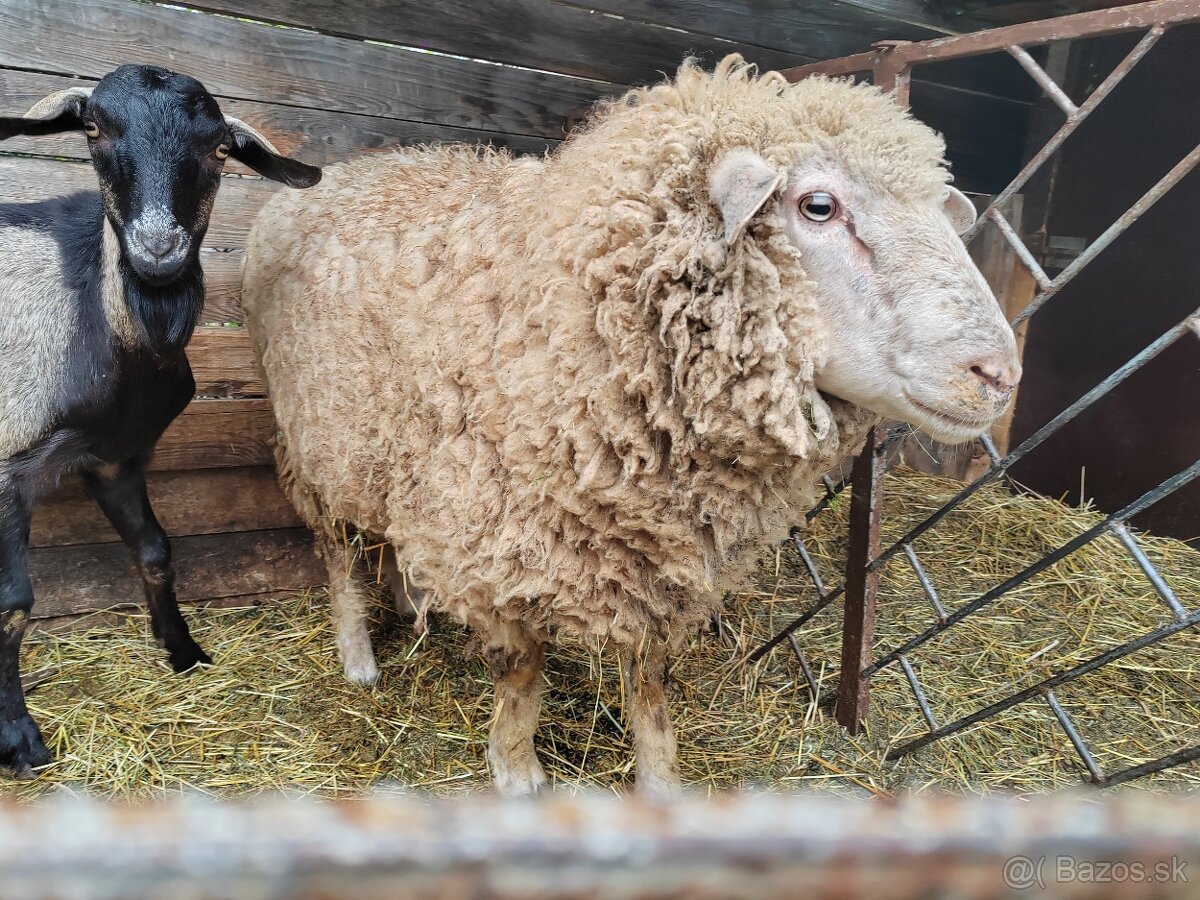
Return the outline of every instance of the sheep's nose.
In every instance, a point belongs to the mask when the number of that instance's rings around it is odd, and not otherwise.
[[[994,357],[978,360],[969,367],[970,374],[989,389],[1005,400],[1010,395],[1020,380],[1021,374],[1021,368],[1018,362],[1002,357]]]
[[[160,261],[167,258],[176,252],[182,243],[182,236],[176,228],[148,233],[142,233],[139,237],[139,241],[148,253],[155,259]]]

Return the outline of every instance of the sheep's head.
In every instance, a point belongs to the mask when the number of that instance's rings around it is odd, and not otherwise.
[[[943,441],[958,442],[983,434],[1006,408],[1021,372],[1014,336],[985,280],[969,257],[959,235],[973,224],[976,215],[969,199],[946,184],[907,195],[893,184],[871,178],[871,167],[838,159],[835,140],[823,146],[810,145],[780,166],[749,150],[732,150],[716,163],[710,175],[710,194],[721,213],[727,243],[737,242],[757,216],[775,213],[770,227],[782,230],[810,287],[825,346],[813,369],[817,389],[887,417],[907,421]]]

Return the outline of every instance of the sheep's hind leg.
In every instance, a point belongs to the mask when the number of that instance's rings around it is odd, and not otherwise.
[[[213,662],[194,640],[178,606],[169,538],[155,516],[147,494],[144,459],[132,459],[111,468],[83,472],[83,480],[88,494],[95,500],[133,554],[142,580],[150,614],[152,631],[159,645],[166,650],[173,670],[178,673],[190,670],[199,664],[207,665]]]
[[[413,581],[410,570],[402,569],[399,565],[395,551],[389,546],[383,549],[382,568],[390,589],[396,609],[402,620],[407,623],[414,623],[420,618],[426,602],[424,591]]]
[[[354,568],[355,562],[353,551],[335,540],[324,538],[321,542],[321,550],[327,566],[332,615],[337,647],[345,676],[349,681],[364,685],[372,685],[377,681],[379,673],[368,627],[368,600],[364,587],[355,576]]]
[[[640,794],[673,798],[680,796],[681,788],[677,759],[677,745],[667,706],[664,681],[667,667],[667,651],[665,643],[654,641],[636,653],[630,653],[625,660],[627,687],[631,689],[632,699],[628,719],[634,742],[636,759],[636,787]]]
[[[539,718],[544,652],[542,645],[523,635],[500,646],[487,646],[486,655],[491,664],[495,685],[495,706],[489,739],[488,758],[495,788],[504,796],[519,796],[535,794],[548,782],[535,750],[533,740]]]

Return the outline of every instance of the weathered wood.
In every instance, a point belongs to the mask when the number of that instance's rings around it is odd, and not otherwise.
[[[172,537],[295,527],[302,524],[278,485],[274,470],[270,466],[177,472],[151,472],[147,480],[150,497],[159,520]],[[35,506],[31,534],[31,547],[45,547],[113,542],[117,539],[113,529],[94,502],[86,496],[78,479],[71,478]]]
[[[311,549],[311,533],[305,528],[182,537],[172,542],[179,600],[186,602],[273,592],[304,590],[325,581],[325,573]],[[128,550],[121,542],[35,549],[29,552],[29,566],[36,597],[34,615],[39,618],[79,614],[103,609],[142,604],[143,593]]]
[[[68,75],[99,77],[123,62],[156,64],[189,71],[217,95],[500,132],[562,138],[562,123],[569,112],[619,88],[604,82],[550,74],[244,22],[230,18],[120,0],[6,0],[0,7],[0,65]]]
[[[243,251],[228,252],[205,252],[200,255],[205,278],[205,302],[200,322],[206,325],[240,324],[244,322],[244,313],[241,303],[241,286]]]
[[[266,465],[273,464],[272,442],[275,431],[274,420],[267,399],[242,399],[238,400],[196,400],[170,426],[158,444],[151,467],[155,471],[168,471]]]
[[[197,385],[196,396],[209,397],[247,396],[256,397],[265,396],[266,391],[254,353],[249,333],[244,327],[197,328],[187,349],[187,353]]]
[[[98,189],[95,171],[88,163],[0,156],[0,182],[5,202],[36,202],[78,191]],[[237,248],[244,247],[253,218],[262,204],[277,186],[264,179],[226,176],[222,182],[204,245],[217,248]]]
[[[423,143],[489,143],[521,153],[541,153],[558,142],[547,138],[505,134],[417,122],[218,97],[223,112],[241,118],[265,133],[281,151],[314,165],[324,166],[367,152]],[[0,114],[20,113],[50,92],[81,84],[94,85],[95,79],[74,79],[55,75],[0,68]],[[0,150],[84,160],[89,159],[86,142],[80,132],[46,136],[13,138],[0,144]],[[230,159],[226,167],[229,172],[249,174],[249,169]]]
[[[794,60],[810,58],[800,46],[773,49],[692,31],[697,22],[679,16],[670,28],[546,0],[493,0],[487,4],[466,0],[443,0],[434,4],[420,0],[358,0],[352,4],[334,0],[188,0],[187,6],[312,29],[334,35],[371,39],[622,84],[647,83],[661,80],[663,70],[669,73],[689,54],[708,64],[734,51],[770,70],[797,64]]]

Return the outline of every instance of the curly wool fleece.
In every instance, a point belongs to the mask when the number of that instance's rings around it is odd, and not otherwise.
[[[718,609],[723,591],[740,583],[754,566],[756,547],[782,537],[813,497],[821,474],[860,446],[872,415],[817,393],[812,377],[825,349],[816,311],[821,295],[786,237],[775,199],[727,246],[720,214],[708,196],[709,172],[728,151],[747,147],[784,172],[792,161],[819,153],[871,188],[907,197],[939,195],[947,179],[941,140],[874,88],[815,78],[790,86],[776,72],[761,76],[732,56],[709,74],[686,62],[674,80],[603,104],[589,125],[543,160],[461,148],[415,148],[329,167],[321,184],[303,195],[279,194],[263,210],[251,236],[244,297],[279,425],[278,457],[283,484],[310,526],[333,537],[345,522],[388,540],[417,571],[439,607],[494,641],[515,628],[538,640],[636,645],[648,636],[675,642]]]

